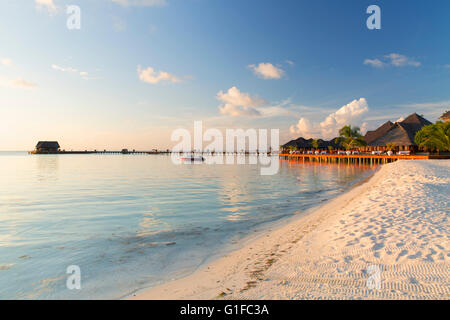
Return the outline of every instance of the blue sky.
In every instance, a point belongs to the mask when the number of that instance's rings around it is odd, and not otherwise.
[[[331,138],[343,123],[359,124],[363,130],[371,129],[388,120],[396,120],[413,112],[424,115],[433,122],[450,106],[450,1],[313,1],[155,0],[7,0],[0,2],[0,150],[31,150],[37,140],[58,140],[66,149],[111,149],[124,147],[142,149],[171,147],[170,133],[178,127],[192,128],[194,120],[204,120],[204,127],[227,128],[280,128],[281,143],[298,136]],[[369,30],[366,26],[366,7],[376,3],[381,9],[381,30]],[[81,10],[81,30],[69,30],[66,26],[66,5],[78,5]]]

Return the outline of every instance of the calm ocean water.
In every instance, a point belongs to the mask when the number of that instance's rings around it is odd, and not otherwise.
[[[159,155],[31,155],[21,152],[0,152],[0,299],[58,299],[121,298],[136,290],[188,274],[204,263],[230,250],[232,244],[239,245],[239,240],[257,230],[267,228],[272,222],[291,217],[342,193],[354,184],[372,173],[374,168],[343,165],[317,165],[280,161],[279,174],[261,177],[258,165],[173,165],[169,156]],[[68,290],[66,268],[71,265],[78,265],[81,270],[81,290]]]

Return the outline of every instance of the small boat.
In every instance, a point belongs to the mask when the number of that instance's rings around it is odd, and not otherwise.
[[[203,162],[205,160],[204,157],[200,156],[186,156],[181,158],[182,161],[198,161]]]

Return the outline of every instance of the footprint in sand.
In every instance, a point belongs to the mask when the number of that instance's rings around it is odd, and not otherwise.
[[[416,278],[412,277],[410,277],[409,280],[410,283],[413,284],[419,284],[419,282]]]
[[[384,242],[379,243],[375,244],[372,248],[372,250],[379,250],[385,247],[385,246]]]
[[[422,256],[422,252],[420,251],[419,250],[416,254],[408,256],[408,259],[417,259],[421,257]]]
[[[408,250],[402,250],[398,255],[396,259],[396,262],[398,262],[401,257],[406,255],[407,253],[408,255]]]

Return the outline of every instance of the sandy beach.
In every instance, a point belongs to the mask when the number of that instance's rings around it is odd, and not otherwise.
[[[190,276],[139,292],[129,299],[450,299],[449,207],[450,189],[450,160],[400,161],[382,166],[371,179],[310,213],[275,230],[267,232],[243,247],[198,270]]]

